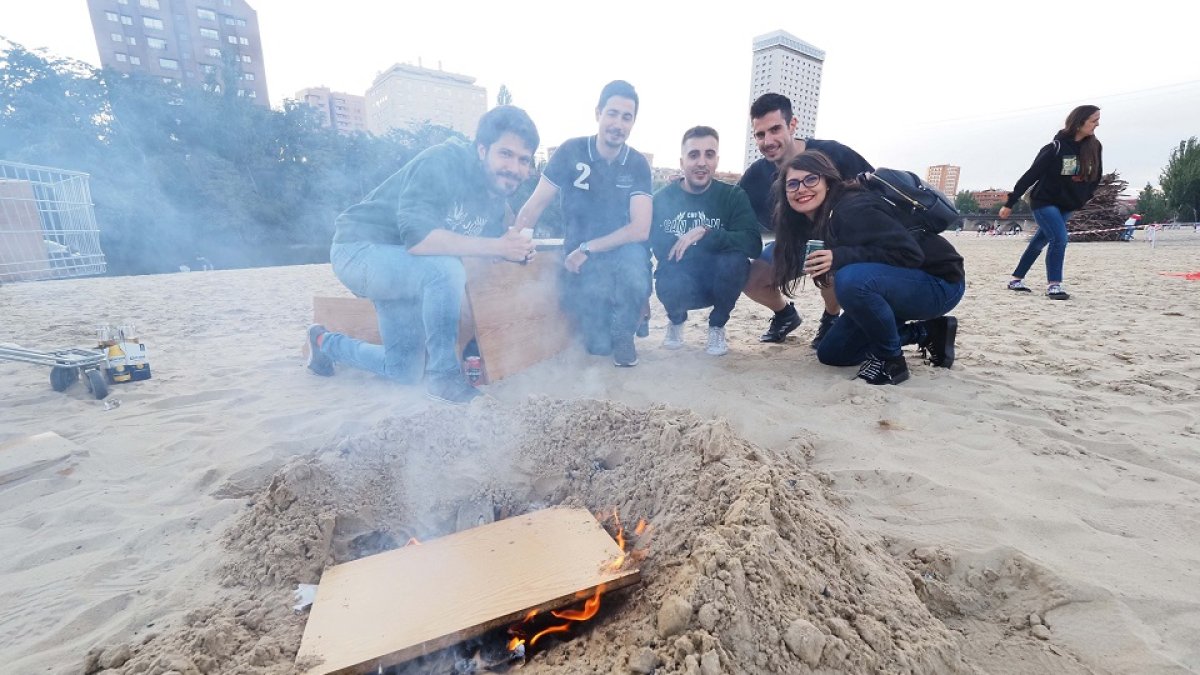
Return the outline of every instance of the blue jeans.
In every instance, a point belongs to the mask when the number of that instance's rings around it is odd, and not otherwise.
[[[382,346],[369,343],[338,333],[327,333],[322,343],[321,351],[336,362],[348,364],[409,385],[420,381],[423,369],[431,377],[457,377],[461,372],[457,351],[458,329],[466,276],[462,262],[458,257],[412,255],[403,246],[356,242],[331,246],[331,261],[334,273],[355,295],[372,300],[378,317]]]
[[[649,252],[642,243],[630,243],[608,251],[590,254],[578,274],[562,271],[560,289],[564,310],[576,319],[587,350],[593,354],[611,354],[613,337],[626,338],[633,336],[641,319],[642,309],[651,292],[651,275],[648,263]]]
[[[682,261],[660,261],[655,283],[657,296],[667,311],[668,317],[672,323],[678,324],[687,321],[688,310],[713,306],[708,322],[709,327],[724,327],[749,277],[750,262],[743,253],[735,252],[710,253],[693,248],[687,252]]]
[[[917,342],[917,331],[907,321],[933,319],[944,315],[958,304],[965,291],[965,281],[953,283],[914,268],[904,268],[878,263],[855,263],[841,268],[834,274],[834,289],[843,313],[820,344],[816,355],[822,364],[838,366],[858,365],[870,355],[882,359],[898,357],[901,353],[901,345]]]
[[[1066,223],[1072,212],[1068,211],[1064,212],[1055,206],[1045,206],[1033,209],[1033,216],[1038,225],[1038,230],[1030,240],[1016,268],[1011,275],[1015,278],[1023,279],[1044,248],[1048,247],[1046,255],[1047,283],[1060,283],[1063,279],[1063,268],[1067,243],[1067,230]]]

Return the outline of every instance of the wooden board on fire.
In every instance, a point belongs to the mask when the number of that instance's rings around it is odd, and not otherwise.
[[[590,598],[588,605],[597,604],[600,594],[640,582],[639,570],[631,566],[622,549],[589,511],[575,508],[552,508],[500,521],[328,568],[323,573],[297,656],[297,669],[307,675],[325,675],[374,672],[476,637],[496,628],[518,624],[535,613],[549,612]]]

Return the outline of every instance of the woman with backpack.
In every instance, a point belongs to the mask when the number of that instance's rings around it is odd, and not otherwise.
[[[776,183],[775,246],[775,284],[783,293],[791,295],[801,274],[809,274],[820,288],[832,284],[843,313],[816,350],[820,363],[837,366],[861,365],[857,376],[871,384],[899,384],[910,375],[900,346],[916,343],[934,366],[949,368],[953,362],[957,320],[945,314],[960,302],[966,287],[963,259],[944,236],[909,231],[891,204],[853,180],[844,182],[830,160],[818,151],[798,153],[783,169]],[[823,240],[824,247],[805,256],[806,240]]]
[[[1094,194],[1102,175],[1102,147],[1094,133],[1100,122],[1099,107],[1092,105],[1080,105],[1070,112],[1064,125],[1051,142],[1040,149],[1031,166],[1019,180],[999,213],[1000,218],[1007,218],[1016,202],[1032,187],[1030,198],[1034,218],[1038,226],[1037,232],[1030,240],[1007,286],[1009,290],[1028,293],[1032,290],[1024,284],[1023,279],[1044,248],[1048,248],[1045,261],[1047,277],[1047,298],[1066,301],[1070,297],[1063,287],[1063,267],[1068,236],[1066,224],[1072,212],[1083,206]]]

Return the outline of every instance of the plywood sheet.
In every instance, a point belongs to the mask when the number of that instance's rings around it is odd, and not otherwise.
[[[570,344],[572,333],[571,324],[560,308],[558,277],[562,262],[562,249],[540,250],[535,260],[527,265],[519,265],[476,258],[464,260],[468,274],[467,295],[474,318],[474,332],[483,362],[484,372],[488,382],[493,382],[529,367],[561,352]]]
[[[560,607],[592,594],[602,583],[609,590],[639,582],[638,570],[613,571],[608,567],[621,551],[588,510],[553,508],[505,520],[329,568],[323,574],[297,657],[297,664],[321,663],[304,671],[309,675],[362,673],[399,663],[520,620],[531,608],[543,611]]]
[[[25,181],[0,180],[0,282],[43,279],[49,277],[49,255],[45,244],[43,230],[32,183]]]

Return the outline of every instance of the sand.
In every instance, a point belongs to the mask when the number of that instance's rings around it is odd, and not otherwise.
[[[1159,273],[1200,271],[1200,236],[1168,230],[1153,250],[1143,242],[1080,244],[1068,248],[1069,302],[1008,292],[1002,284],[1024,243],[1014,238],[950,237],[967,259],[970,284],[961,306],[958,361],[951,371],[931,369],[910,352],[911,381],[878,389],[851,380],[854,370],[823,367],[806,344],[820,306],[811,288],[796,301],[807,322],[787,346],[758,344],[767,312],[742,303],[729,325],[730,354],[716,359],[703,354],[703,313],[692,313],[680,352],[659,349],[665,319],[659,307],[637,369],[625,370],[574,350],[486,388],[492,399],[461,410],[433,406],[418,391],[347,370],[326,381],[306,373],[298,354],[313,295],[346,295],[326,265],[9,285],[0,288],[1,341],[39,348],[88,344],[94,323],[134,323],[149,345],[153,380],[114,386],[109,410],[79,387],[55,394],[42,367],[0,361],[0,443],[51,430],[66,439],[70,457],[0,484],[0,658],[7,672],[290,673],[305,616],[291,611],[294,584],[316,582],[323,567],[412,536],[427,538],[452,531],[458,504],[486,496],[505,514],[568,503],[650,520],[641,587],[612,595],[600,620],[542,651],[523,669],[531,672],[786,673],[822,672],[1159,673],[1200,671],[1200,497],[1200,296],[1194,281]]]

